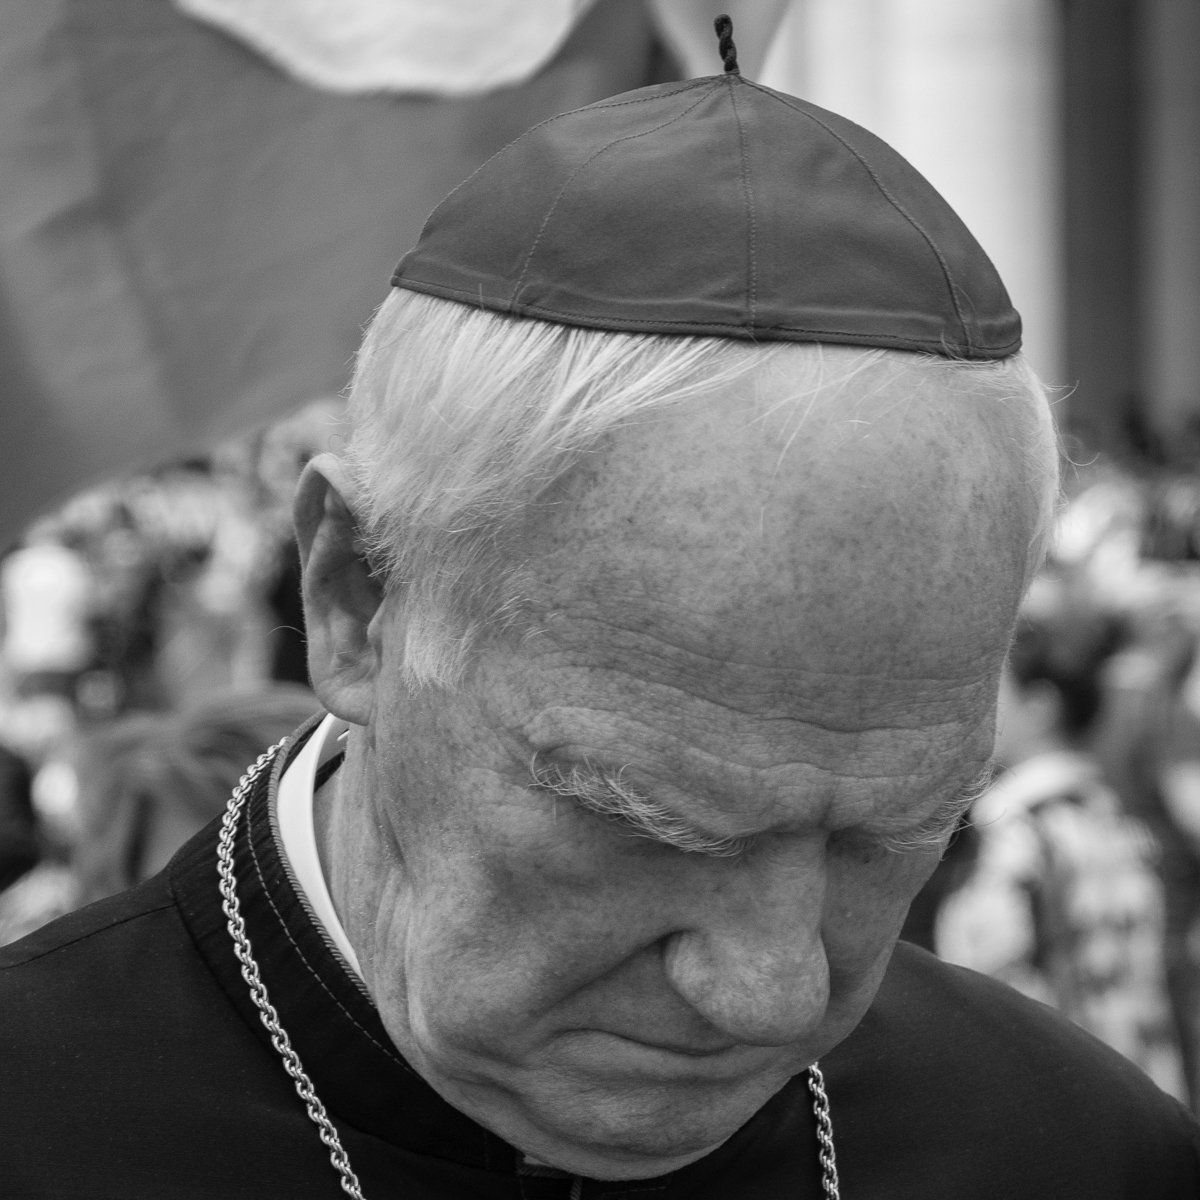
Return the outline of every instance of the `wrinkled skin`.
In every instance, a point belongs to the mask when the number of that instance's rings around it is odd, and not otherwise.
[[[675,1169],[720,1145],[792,1076],[846,1037],[873,1001],[909,903],[936,863],[942,843],[895,851],[886,838],[921,826],[938,805],[975,779],[991,754],[997,677],[1020,591],[1029,527],[1013,506],[1011,470],[995,453],[1000,416],[904,382],[861,379],[845,394],[794,403],[783,370],[771,367],[749,388],[723,389],[687,411],[621,432],[569,478],[517,550],[529,559],[523,585],[535,632],[485,643],[459,689],[408,692],[401,680],[399,606],[380,599],[349,546],[352,497],[334,459],[317,459],[305,479],[298,508],[315,685],[328,708],[354,724],[346,764],[317,800],[322,849],[335,901],[387,1029],[408,1060],[448,1101],[535,1158],[594,1178],[639,1178]],[[603,765],[707,834],[744,839],[734,856],[685,853],[532,785],[533,754],[557,763]]]

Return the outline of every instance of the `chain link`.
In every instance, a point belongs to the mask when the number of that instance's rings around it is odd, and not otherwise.
[[[822,1170],[822,1186],[828,1200],[840,1200],[839,1186],[830,1107],[823,1074],[815,1061],[808,1069],[808,1086],[813,1098],[813,1109],[817,1125],[817,1135],[821,1148],[819,1154]]]
[[[218,876],[228,930],[253,1002],[288,1075],[292,1078],[295,1088],[329,1153],[330,1162],[338,1174],[342,1190],[354,1200],[364,1200],[361,1188],[337,1133],[269,999],[266,987],[262,981],[240,910],[233,863],[233,850],[239,816],[252,786],[283,745],[283,740],[263,753],[241,778],[230,799],[223,817],[218,845]],[[822,1170],[822,1184],[827,1200],[840,1200],[830,1107],[823,1074],[815,1061],[808,1069],[808,1085],[812,1096]]]
[[[342,1190],[354,1200],[364,1200],[361,1189],[339,1137],[271,1003],[254,957],[237,896],[233,862],[233,845],[240,812],[255,781],[284,743],[280,742],[262,754],[241,778],[231,797],[223,818],[218,846],[218,873],[227,927],[234,944],[235,953],[241,964],[241,974],[249,987],[252,1000],[288,1075],[292,1078],[295,1088],[329,1153],[331,1164],[338,1173]]]

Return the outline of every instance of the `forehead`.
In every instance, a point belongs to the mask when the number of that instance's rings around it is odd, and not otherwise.
[[[807,388],[775,369],[719,390],[684,409],[618,431],[553,492],[516,549],[524,564],[516,582],[529,619],[498,655],[482,654],[471,690],[525,762],[532,750],[649,772],[657,784],[684,787],[684,794],[739,797],[809,808],[818,798],[845,810],[922,796],[980,767],[990,754],[996,681],[1022,586],[1026,529],[1005,506],[1011,482],[995,464],[987,418],[954,411],[955,398],[883,369]]]
[[[851,370],[862,358],[824,350],[820,373],[793,370],[793,356],[775,356],[767,367],[688,404],[616,431],[558,486],[525,532],[519,588],[538,629],[553,631],[559,645],[584,655],[643,655],[654,642],[666,661],[723,680],[740,669],[825,682],[824,693],[846,690],[853,706],[856,678],[882,676],[908,689],[926,679],[957,687],[995,675],[1022,588],[1030,521],[1014,502],[1021,465],[996,448],[1012,442],[998,407],[947,387],[944,372],[921,376],[897,355]]]
[[[620,615],[569,607],[547,612],[542,630],[518,643],[516,655],[484,652],[472,682],[470,708],[481,702],[483,723],[509,745],[514,763],[531,764],[541,756],[617,774],[710,832],[738,837],[769,827],[792,828],[822,822],[838,827],[891,814],[908,820],[974,780],[992,752],[995,687],[994,664],[982,662],[950,679],[931,672],[924,661],[855,653],[852,641],[821,669],[810,669],[805,656],[748,622],[706,650],[700,628],[689,618],[640,617],[632,604]]]

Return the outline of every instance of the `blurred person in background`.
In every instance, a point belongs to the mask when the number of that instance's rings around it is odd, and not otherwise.
[[[90,664],[94,651],[91,627],[94,581],[86,559],[64,539],[56,521],[46,520],[33,527],[20,546],[10,552],[0,565],[0,601],[4,615],[4,632],[0,647],[0,657],[16,690],[23,695],[48,694],[73,698],[74,680]]]
[[[36,864],[39,854],[35,816],[31,799],[31,774],[27,761],[11,748],[0,742],[0,894]]]
[[[1167,985],[1193,1110],[1200,1112],[1200,654],[1200,463],[1194,459],[1195,438],[1182,438],[1183,458],[1168,464],[1162,454],[1121,467],[1102,463],[1086,471],[1058,523],[1054,555],[1088,604],[1118,614],[1126,632],[1122,644],[1101,669],[1103,702],[1087,743],[1108,782],[1120,795],[1123,807],[1149,830],[1155,839],[1165,904],[1165,964]]]
[[[78,735],[69,753],[74,787],[69,831],[62,835],[62,853],[53,854],[0,897],[0,944],[13,940],[71,909],[128,887],[157,872],[184,841],[218,815],[249,760],[265,746],[277,743],[317,709],[316,697],[306,688],[293,684],[276,684],[253,690],[218,693],[180,712],[131,713]]]
[[[80,836],[74,859],[78,882],[78,903],[85,903],[127,888],[160,870],[179,846],[220,813],[249,760],[293,731],[318,708],[314,694],[296,684],[279,684],[259,689],[216,694],[188,709],[177,713],[131,714],[80,738],[73,762],[77,779]]]
[[[1146,775],[1144,754],[1134,761],[1140,778],[1149,780],[1146,786],[1161,802],[1162,871],[1167,901],[1166,948],[1168,985],[1179,1031],[1193,1107],[1200,1113],[1200,658],[1193,643],[1191,666],[1174,695],[1174,703],[1158,706],[1164,720],[1154,728],[1153,743],[1158,747],[1153,774]]]
[[[1109,661],[1103,674],[1104,705],[1092,735],[1092,750],[1127,808],[1151,831],[1159,848],[1158,866],[1165,899],[1164,951],[1168,993],[1175,1019],[1192,1106],[1200,1113],[1200,661],[1196,641],[1200,630],[1200,564],[1196,560],[1195,484],[1169,475],[1165,480],[1142,481],[1143,506],[1137,560],[1122,572],[1100,571],[1093,580],[1093,594],[1120,609],[1129,632],[1125,644]]]
[[[1030,591],[1002,679],[996,753],[1001,775],[974,804],[970,821],[979,846],[971,875],[944,902],[937,918],[936,947],[942,958],[987,973],[1056,1008],[1134,1061],[1172,1095],[1186,1099],[1177,1032],[1168,1001],[1164,958],[1165,906],[1158,866],[1160,848],[1145,823],[1130,814],[1088,746],[1103,705],[1105,667],[1126,636],[1120,619],[1089,601],[1071,581],[1042,576]]]

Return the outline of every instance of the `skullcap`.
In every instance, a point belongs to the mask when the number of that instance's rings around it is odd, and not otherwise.
[[[456,189],[432,212],[415,247],[404,256],[392,277],[394,286],[514,315],[593,329],[857,345],[927,352],[962,359],[1001,359],[1020,349],[1021,324],[995,268],[971,233],[930,183],[882,140],[845,118],[742,77],[727,61],[726,74],[641,88],[550,118],[509,143]]]

